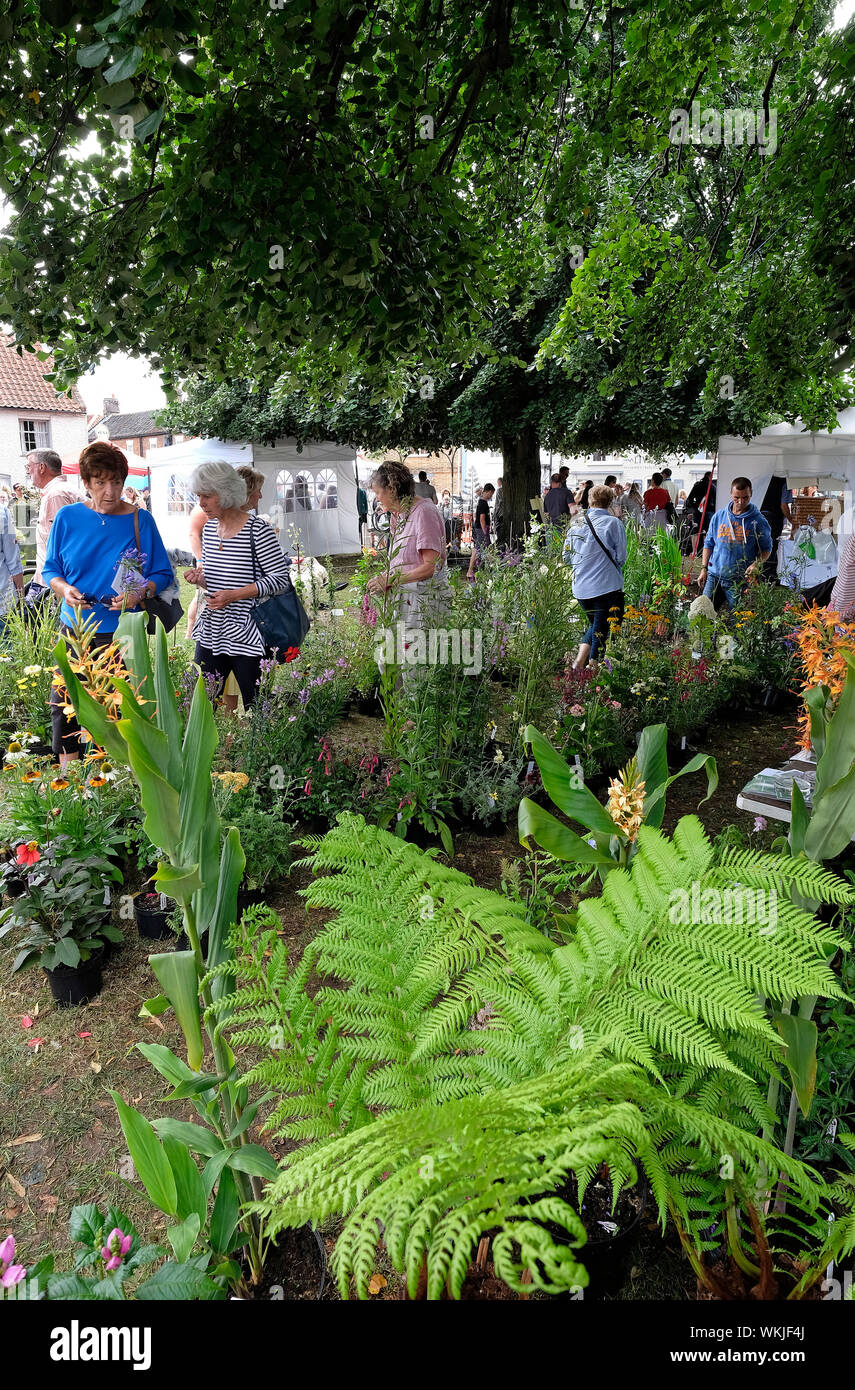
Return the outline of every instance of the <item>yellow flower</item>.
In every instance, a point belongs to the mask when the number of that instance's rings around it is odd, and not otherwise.
[[[67,789],[70,785],[69,781],[62,777],[54,778],[50,783],[51,790],[56,791]]]
[[[94,776],[89,779],[88,785],[92,787],[100,787],[107,784],[107,778],[102,776]]]
[[[41,780],[41,774],[37,771],[31,770],[22,775],[22,781],[25,783],[37,782]]]

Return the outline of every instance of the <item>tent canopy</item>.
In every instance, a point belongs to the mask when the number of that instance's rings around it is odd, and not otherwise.
[[[838,413],[838,426],[832,431],[807,431],[799,420],[794,425],[782,424],[770,426],[748,442],[733,436],[724,436],[719,440],[717,479],[719,504],[723,506],[735,477],[746,476],[752,481],[753,499],[759,506],[773,476],[785,477],[789,486],[798,488],[814,482],[820,490],[843,498],[841,515],[835,505],[830,512],[834,533],[839,537],[854,530],[853,501],[855,497],[855,408]]]
[[[311,444],[298,448],[295,440],[283,439],[270,446],[237,443],[211,439],[198,439],[151,451],[148,458],[151,475],[152,510],[167,548],[188,548],[188,519],[195,501],[189,483],[194,469],[202,462],[224,461],[235,467],[248,463],[265,476],[259,512],[268,517],[286,551],[299,549],[312,557],[359,551],[354,450],[329,443]]]

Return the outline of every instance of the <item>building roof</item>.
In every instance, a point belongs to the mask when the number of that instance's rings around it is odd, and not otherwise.
[[[172,432],[154,422],[154,411],[139,411],[131,413],[109,414],[93,421],[90,427],[90,436],[94,437],[96,429],[106,427],[109,439],[127,439],[166,435]]]
[[[33,352],[25,351],[20,355],[13,345],[14,339],[9,334],[0,334],[0,409],[34,410],[54,414],[86,415],[86,407],[75,386],[69,395],[60,395],[50,381],[45,380],[45,375],[54,369],[53,355],[40,359]]]

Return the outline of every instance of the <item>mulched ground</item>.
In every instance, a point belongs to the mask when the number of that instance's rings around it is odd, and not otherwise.
[[[153,1210],[136,1185],[124,1181],[121,1175],[125,1146],[109,1090],[113,1088],[150,1118],[164,1114],[192,1120],[196,1115],[187,1101],[164,1106],[165,1084],[134,1047],[139,1040],[160,1041],[182,1053],[181,1033],[170,1014],[156,1021],[139,1018],[140,1003],[158,990],[147,959],[151,944],[138,942],[133,926],[126,925],[129,941],[107,968],[104,993],[90,1004],[71,1011],[54,1007],[44,975],[38,969],[0,983],[0,1237],[15,1233],[19,1259],[28,1264],[53,1249],[59,1269],[70,1264],[66,1222],[72,1205],[81,1202],[122,1205],[147,1239],[162,1239],[166,1220]],[[712,834],[733,821],[750,831],[754,818],[735,809],[735,796],[751,775],[763,766],[780,764],[794,749],[794,714],[739,715],[709,731],[701,749],[717,757],[721,783],[713,800],[702,807],[703,821]],[[619,1299],[692,1297],[693,1282],[672,1238],[663,1239],[646,1224]],[[453,865],[490,888],[499,888],[502,862],[522,855],[513,824],[496,836],[463,831],[456,834]],[[307,882],[307,870],[297,870],[271,897],[281,918],[283,933],[298,953],[320,925],[320,916],[308,912],[297,890]],[[665,828],[672,827],[679,816],[694,811],[704,790],[703,776],[678,781],[669,793]],[[394,1272],[379,1262],[376,1298],[399,1298],[401,1284]],[[323,1298],[340,1297],[331,1279]],[[333,1245],[332,1232],[326,1232],[328,1249]],[[681,764],[672,758],[672,772]]]

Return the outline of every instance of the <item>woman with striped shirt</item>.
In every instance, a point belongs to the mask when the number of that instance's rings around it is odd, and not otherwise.
[[[254,701],[265,645],[252,615],[255,598],[266,599],[289,588],[289,564],[270,525],[242,509],[246,501],[246,483],[228,463],[216,461],[200,465],[192,475],[191,486],[208,518],[202,529],[202,565],[185,572],[185,580],[200,587],[199,611],[192,635],[196,642],[195,660],[204,674],[214,674],[217,683],[216,692],[219,696],[229,674],[233,673],[246,708]],[[226,697],[229,708],[234,708],[236,697]],[[251,536],[255,551],[255,566],[253,560]]]

